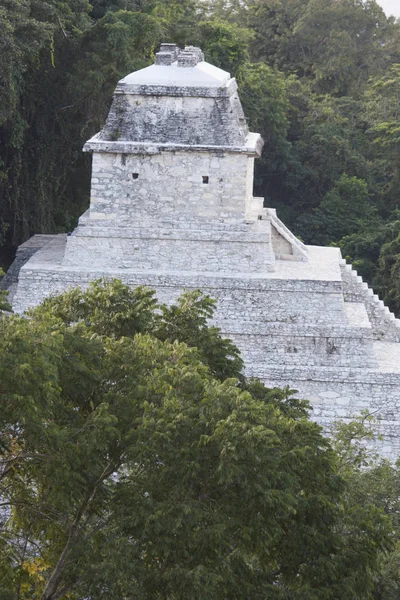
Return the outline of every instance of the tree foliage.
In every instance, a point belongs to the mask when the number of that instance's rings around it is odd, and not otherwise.
[[[304,228],[302,237],[306,240],[310,240],[321,245],[328,245],[333,242],[338,242],[345,236],[358,232],[365,222],[369,223],[375,216],[369,201],[367,184],[364,180],[349,176],[344,172],[332,189],[325,195],[322,201],[311,216],[298,218],[298,228],[301,224]]]
[[[309,420],[307,403],[292,399],[289,390],[268,390],[258,381],[247,381],[241,374],[241,362],[236,348],[206,322],[212,316],[213,302],[197,293],[185,293],[171,308],[157,305],[153,293],[145,288],[130,289],[118,281],[92,283],[86,292],[75,290],[47,300],[26,317],[14,316],[0,318],[0,424],[0,488],[1,504],[0,547],[0,588],[3,599],[114,598],[172,599],[249,598],[368,598],[381,555],[390,545],[390,519],[374,505],[354,503],[339,472],[337,458],[318,426]]]
[[[350,423],[338,422],[333,433],[333,445],[339,460],[339,472],[346,482],[346,498],[353,504],[365,506],[369,505],[384,512],[390,520],[392,529],[390,551],[380,553],[378,560],[378,568],[374,578],[373,588],[370,597],[374,600],[393,600],[397,598],[400,590],[399,581],[399,556],[400,542],[399,501],[400,467],[399,460],[394,464],[379,457],[374,450],[371,443],[377,435],[377,423],[372,415],[365,413]]]
[[[8,311],[6,312],[11,311],[11,307],[7,300],[8,294],[8,292],[4,290],[0,287],[0,315],[2,311],[3,312]],[[0,285],[1,287],[1,281],[4,275],[4,271],[0,268]]]

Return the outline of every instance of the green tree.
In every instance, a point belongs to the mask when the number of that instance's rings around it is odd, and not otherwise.
[[[312,239],[315,244],[328,245],[333,242],[339,242],[342,237],[357,232],[366,221],[370,225],[375,216],[369,201],[367,182],[355,177],[350,177],[344,173],[336,183],[332,190],[325,195],[321,203],[311,216],[307,215],[298,219],[298,227],[303,227],[303,239]]]
[[[165,38],[174,42],[181,46],[193,43],[194,32],[199,18],[202,14],[202,5],[195,0],[153,0],[151,14],[159,21],[162,26]]]
[[[251,33],[248,29],[242,28],[236,25],[215,20],[213,21],[204,21],[199,23],[197,44],[202,48],[205,54],[205,60],[229,72],[234,76],[238,74],[241,66],[249,60],[249,53],[248,48],[251,37]]]
[[[400,309],[400,235],[396,235],[390,242],[384,243],[380,249],[378,264],[378,268],[375,274],[374,280],[377,285],[377,290],[382,293],[385,302],[399,315]],[[397,221],[397,226],[400,224]]]
[[[373,288],[382,298],[387,305],[398,315],[400,314],[400,221],[396,210],[390,222],[376,222],[375,228],[373,223],[368,226],[364,226],[360,232],[344,237],[340,243],[343,255],[352,263],[363,277],[372,284]]]
[[[377,436],[377,427],[379,423],[372,415],[366,413],[349,423],[341,422],[336,423],[333,433],[333,445],[337,453],[339,461],[339,472],[347,480],[346,493],[347,500],[352,504],[360,506],[370,505],[384,512],[391,521],[392,535],[392,543],[388,552],[382,552],[378,558],[378,568],[374,578],[374,582],[371,597],[375,600],[395,600],[400,592],[399,577],[400,525],[399,515],[400,481],[399,461],[395,464],[381,458],[377,454],[374,449],[374,440]]]
[[[270,65],[285,71],[297,72],[295,67],[294,69],[291,55],[290,42],[296,23],[303,13],[308,4],[308,0],[268,0],[263,2],[258,0],[246,2],[248,8],[247,15],[248,21],[248,25],[255,34],[252,46],[252,53],[254,58],[266,60]]]
[[[16,114],[19,101],[19,95],[24,89],[24,73],[37,62],[41,49],[45,48],[50,54],[55,26],[55,10],[51,2],[46,4],[33,0],[27,0],[20,2],[11,0],[0,7],[0,125]]]
[[[367,134],[372,141],[375,155],[380,161],[380,167],[382,171],[387,171],[385,198],[386,210],[397,208],[399,204],[398,190],[400,179],[400,171],[399,167],[400,151],[400,64],[394,64],[383,77],[371,79],[369,88],[366,93],[366,115],[369,126]]]
[[[21,4],[7,3],[0,11],[0,23],[5,23],[8,37],[3,38],[7,50],[1,55],[7,65],[2,71],[4,79],[0,93],[7,96],[0,104],[5,113],[0,115],[0,244],[16,245],[33,233],[71,230],[79,215],[87,208],[90,176],[90,158],[82,155],[83,142],[101,128],[108,111],[111,95],[117,81],[128,72],[146,66],[152,61],[155,46],[161,40],[164,24],[149,11],[139,11],[134,3],[109,3],[104,14],[84,1],[39,3],[27,0]],[[6,75],[11,68],[12,80]],[[10,52],[15,53],[15,59],[9,56]]]
[[[262,194],[267,190],[266,184],[271,186],[271,202],[280,212],[296,234],[304,238],[309,243],[321,243],[312,235],[319,230],[310,229],[308,222],[314,219],[314,213],[328,193],[332,190],[343,174],[365,180],[371,186],[365,149],[364,132],[365,128],[362,103],[346,97],[338,99],[330,96],[316,97],[307,83],[292,76],[286,79],[286,94],[288,102],[287,118],[288,122],[286,151],[276,163],[276,174],[272,181],[268,173],[260,172],[265,179]],[[268,146],[264,152],[268,153]]]
[[[0,494],[2,502],[0,590],[3,598],[54,600],[64,598],[198,598],[287,598],[366,598],[376,569],[377,551],[386,547],[388,536],[387,521],[380,511],[343,511],[343,482],[337,472],[335,456],[319,427],[307,419],[307,404],[292,400],[288,391],[267,390],[261,383],[239,379],[241,364],[236,349],[213,328],[207,333],[207,320],[212,313],[212,303],[198,294],[186,294],[171,308],[157,306],[153,293],[143,287],[132,291],[119,282],[93,283],[86,292],[76,290],[48,300],[25,318],[16,315],[0,319],[0,392],[2,407],[0,418]]]
[[[8,297],[7,291],[3,290],[0,286],[0,313],[3,311],[8,311],[12,310],[10,305],[7,301],[7,295]],[[1,286],[1,281],[4,275],[4,271],[0,268],[0,284]]]
[[[284,75],[262,62],[256,63],[245,62],[242,66],[237,75],[240,96],[245,114],[248,119],[248,124],[252,131],[260,132],[265,143],[261,160],[256,163],[255,180],[256,193],[266,197],[266,206],[276,205],[275,198],[276,190],[275,186],[277,174],[282,168],[282,164],[286,161],[290,149],[287,140],[289,102],[286,90],[286,83]]]
[[[375,279],[378,271],[379,258],[382,246],[386,243],[392,241],[400,232],[400,224],[397,220],[392,222],[378,224],[373,228],[366,228],[352,235],[343,237],[339,244],[343,255],[348,261],[352,263],[361,276],[369,282],[377,283]]]
[[[256,0],[250,3],[250,26],[256,30],[255,49],[257,57],[271,62],[279,68],[309,79],[317,92],[344,95],[357,92],[381,66],[383,61],[383,43],[386,39],[390,25],[379,5],[373,0],[365,3],[360,0],[309,0],[305,2],[297,0],[268,0],[264,2]]]

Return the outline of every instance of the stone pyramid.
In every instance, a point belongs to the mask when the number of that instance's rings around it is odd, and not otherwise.
[[[270,386],[289,386],[311,401],[314,418],[327,427],[334,419],[350,417],[365,409],[379,417],[382,435],[379,452],[393,460],[400,452],[399,410],[400,398],[400,330],[398,321],[342,258],[338,249],[304,245],[283,225],[272,208],[264,208],[263,199],[252,196],[254,159],[261,155],[262,141],[259,135],[248,131],[234,79],[226,72],[205,62],[201,50],[190,46],[181,51],[175,44],[163,44],[153,65],[124,77],[117,85],[111,110],[103,130],[87,142],[83,150],[93,153],[90,206],[71,235],[35,236],[21,246],[5,282],[12,290],[14,311],[23,312],[47,296],[74,286],[86,286],[92,278],[117,277],[132,286],[144,284],[156,290],[160,301],[172,302],[183,289],[202,289],[217,299],[216,325],[240,347],[248,375],[259,377]]]

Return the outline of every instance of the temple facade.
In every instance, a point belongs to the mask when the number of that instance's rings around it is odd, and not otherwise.
[[[383,439],[377,442],[381,454],[394,460],[400,453],[400,323],[341,256],[339,249],[303,245],[285,226],[272,208],[264,208],[263,199],[253,197],[253,160],[261,155],[263,142],[258,134],[249,132],[234,80],[228,73],[206,62],[200,49],[191,46],[182,50],[173,44],[163,44],[153,65],[129,75],[118,83],[105,127],[84,145],[84,150],[93,154],[90,206],[71,235],[38,235],[22,245],[4,283],[10,288],[14,310],[22,313],[48,296],[74,286],[85,287],[92,278],[118,278],[132,286],[143,284],[155,289],[159,300],[170,303],[185,289],[201,289],[217,300],[215,323],[241,350],[248,375],[260,378],[269,386],[289,386],[311,402],[314,418],[326,427],[336,419],[353,417],[366,409],[378,418]]]

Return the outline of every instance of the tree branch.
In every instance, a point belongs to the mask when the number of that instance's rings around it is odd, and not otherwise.
[[[59,16],[57,16],[60,27],[63,34],[65,38],[68,38],[68,36],[66,32],[63,27],[61,20]]]
[[[94,91],[92,91],[87,94],[72,104],[59,108],[55,110],[56,113],[65,111],[69,109],[73,108],[77,106],[83,102],[88,98],[94,94]],[[107,79],[101,84],[102,86],[106,85],[115,79],[114,77],[110,77]]]
[[[98,479],[90,492],[88,492],[77,512],[70,528],[68,538],[55,567],[47,583],[44,591],[40,600],[58,600],[60,592],[58,589],[66,564],[66,560],[72,544],[76,537],[78,532],[80,523],[82,518],[89,507],[95,496],[101,483],[113,473],[120,463],[111,462],[105,469]]]
[[[55,111],[56,113],[64,111],[79,105],[81,103],[93,94],[95,92],[90,92],[74,103],[60,108]]]

